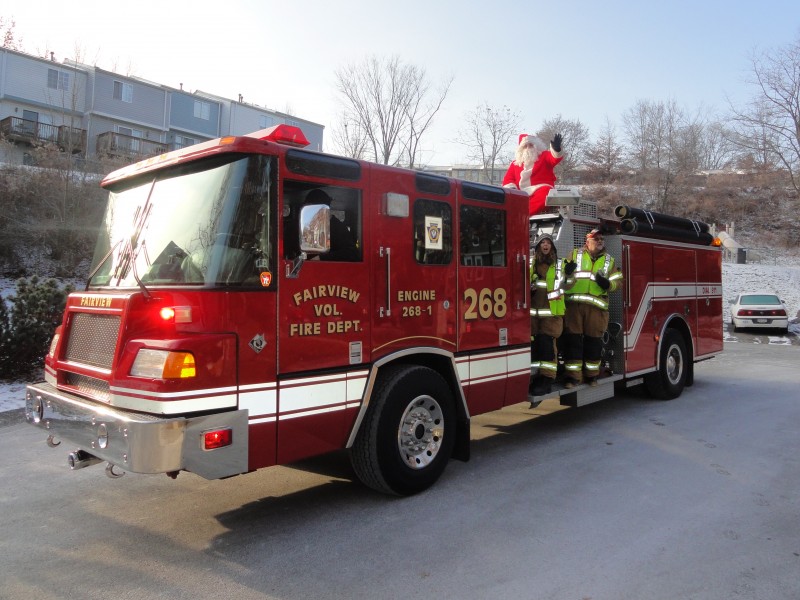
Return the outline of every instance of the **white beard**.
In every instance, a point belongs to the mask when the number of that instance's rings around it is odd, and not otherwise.
[[[534,147],[528,147],[521,153],[522,165],[526,167],[531,167],[538,157],[540,152]]]

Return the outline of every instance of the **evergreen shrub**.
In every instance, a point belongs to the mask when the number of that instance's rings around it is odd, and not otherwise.
[[[68,285],[62,288],[56,279],[41,280],[35,276],[29,279],[23,278],[16,281],[16,294],[0,302],[0,378],[8,380],[20,380],[32,377],[40,378],[43,363],[56,328],[61,322],[67,296],[72,291],[72,287]]]

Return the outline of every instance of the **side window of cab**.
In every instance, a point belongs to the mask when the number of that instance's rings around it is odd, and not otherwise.
[[[362,228],[362,205],[361,190],[336,186],[323,186],[307,182],[288,181],[284,183],[283,206],[283,223],[284,259],[295,259],[303,250],[312,259],[341,262],[359,262],[363,260]],[[320,245],[321,234],[327,227],[326,244]],[[327,207],[327,210],[307,210],[303,212],[303,207]],[[328,223],[319,223],[320,215],[324,215]],[[303,214],[307,215],[301,220]]]

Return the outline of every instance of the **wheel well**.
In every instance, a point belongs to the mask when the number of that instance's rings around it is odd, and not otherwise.
[[[668,320],[662,332],[657,349],[656,360],[657,366],[660,367],[661,345],[664,335],[669,328],[679,333],[683,339],[687,354],[687,374],[686,385],[690,387],[693,383],[694,371],[694,344],[690,328],[684,319],[675,315],[674,317]]]
[[[453,451],[453,458],[465,461],[469,459],[470,449],[469,445],[470,431],[470,420],[465,397],[456,370],[455,364],[451,354],[432,351],[419,350],[414,352],[401,354],[378,364],[375,379],[381,376],[381,369],[389,366],[406,365],[416,365],[428,367],[443,377],[453,396],[455,406],[457,427],[455,445]],[[359,417],[349,439],[353,440],[361,420]]]

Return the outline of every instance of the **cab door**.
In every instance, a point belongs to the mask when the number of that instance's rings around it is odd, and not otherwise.
[[[283,184],[282,262],[280,272],[278,311],[278,460],[280,464],[343,447],[359,406],[368,371],[370,328],[369,256],[364,250],[364,190],[361,186],[286,179]],[[307,250],[305,258],[300,257],[302,237]],[[303,224],[301,214],[312,215],[312,220]],[[325,224],[318,221],[324,216]]]

